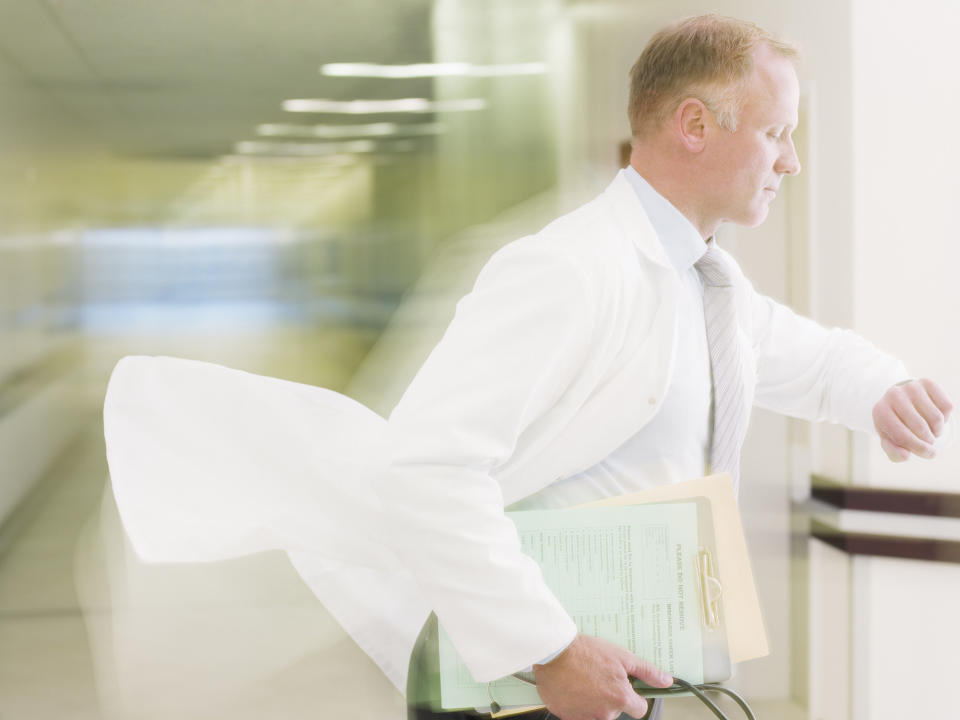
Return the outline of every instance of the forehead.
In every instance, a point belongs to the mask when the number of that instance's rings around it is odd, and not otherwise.
[[[799,101],[799,83],[794,65],[789,59],[777,54],[764,45],[754,50],[754,66],[753,71],[744,88],[744,113],[752,115],[759,121],[780,123],[796,126]]]

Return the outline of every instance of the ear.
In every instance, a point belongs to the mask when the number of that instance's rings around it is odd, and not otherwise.
[[[707,125],[707,108],[701,100],[691,97],[681,102],[675,113],[674,120],[680,141],[689,152],[700,153],[706,145]]]

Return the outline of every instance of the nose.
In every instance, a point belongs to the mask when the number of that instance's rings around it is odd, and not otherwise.
[[[775,171],[781,174],[792,175],[796,175],[800,172],[801,167],[792,137],[787,136],[783,149],[778,159],[775,167]]]

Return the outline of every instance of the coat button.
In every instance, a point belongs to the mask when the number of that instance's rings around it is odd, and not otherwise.
[[[655,405],[657,401],[656,398],[651,396],[651,397],[648,398],[648,404],[653,405]]]

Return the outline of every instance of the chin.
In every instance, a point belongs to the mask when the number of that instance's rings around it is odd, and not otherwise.
[[[760,225],[767,219],[769,212],[769,206],[764,206],[749,214],[740,224],[746,227],[755,227]]]
[[[746,208],[742,214],[736,214],[732,213],[725,219],[720,222],[725,222],[732,223],[739,226],[751,228],[758,226],[764,222],[767,218],[769,213],[769,206],[765,203],[752,208]]]

